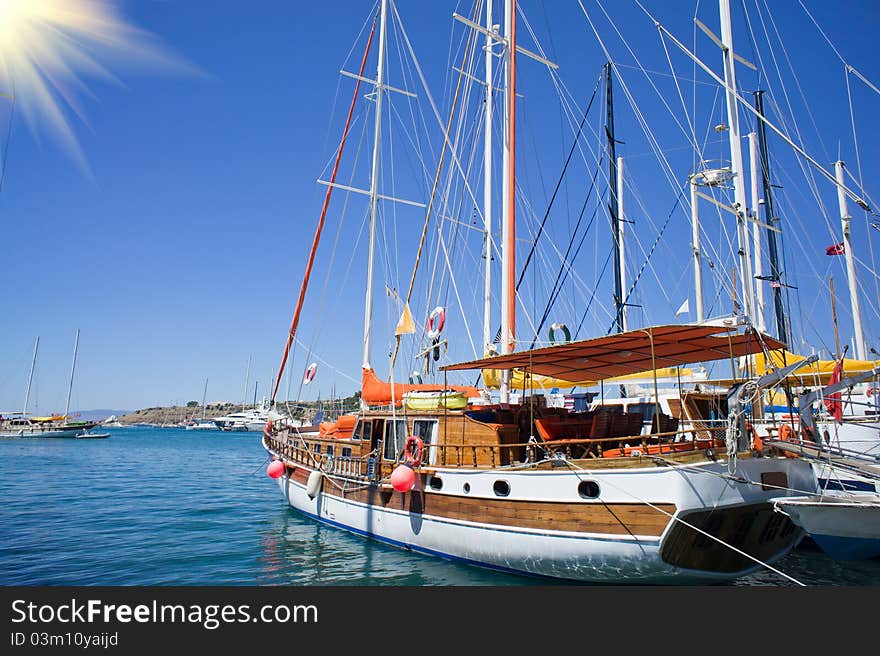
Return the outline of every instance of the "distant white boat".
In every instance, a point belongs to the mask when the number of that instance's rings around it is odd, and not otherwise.
[[[202,418],[204,419],[199,419],[192,421],[194,422],[185,426],[186,430],[218,430],[218,425],[212,420]]]
[[[258,408],[254,408],[218,417],[214,417],[213,420],[221,430],[230,431],[241,431],[258,432],[262,433],[268,421],[281,419],[284,415],[272,410],[264,404]]]

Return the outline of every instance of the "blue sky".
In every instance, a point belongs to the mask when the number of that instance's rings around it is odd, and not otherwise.
[[[0,208],[5,246],[0,289],[6,307],[0,315],[0,410],[20,409],[36,336],[41,341],[30,409],[42,412],[63,410],[75,331],[81,331],[72,408],[137,408],[200,399],[206,377],[208,401],[243,399],[247,359],[252,356],[249,397],[257,380],[261,397],[277,368],[324,191],[315,181],[323,174],[337,142],[354,83],[338,74],[340,69],[356,70],[365,40],[361,30],[371,11],[371,2],[324,3],[143,0],[118,3],[127,21],[153,34],[197,73],[108,64],[122,84],[83,77],[90,94],[79,94],[87,123],[69,114],[91,175],[46,133],[35,132],[6,106],[0,107],[0,132],[7,150]],[[317,352],[308,358],[299,347],[292,362],[294,396],[307,362],[319,359],[318,377],[302,396],[351,394],[359,377],[363,302],[363,199],[334,197],[299,336]],[[847,341],[849,314],[842,259],[823,255],[834,237],[791,156],[774,140],[783,217],[800,230],[785,237],[799,336],[817,349],[833,345],[826,279],[834,275],[841,335]],[[840,153],[857,176],[844,68],[796,0],[769,3],[799,78],[787,88],[793,106],[802,106],[801,89],[811,113],[797,112],[806,148],[826,167]],[[571,131],[550,98],[553,88],[540,64],[522,61],[521,185],[540,220],[571,142]],[[522,1],[523,9],[582,112],[605,59],[576,0]],[[620,85],[615,89],[617,133],[633,186],[629,203],[639,236],[628,268],[631,281],[675,201]],[[454,78],[450,68],[465,30],[450,15],[473,11],[470,3],[398,1],[398,9],[441,114],[445,117]],[[632,318],[641,323],[684,321],[673,312],[691,292],[688,224],[679,207],[656,250],[636,299],[645,309]],[[387,350],[398,309],[382,292],[384,282],[401,291],[408,283],[423,214],[399,208],[384,214],[386,231],[397,227],[398,241],[383,242],[378,269],[374,366],[387,376]],[[692,161],[691,149],[595,2],[583,1],[680,179]],[[873,2],[803,2],[847,61],[876,85],[880,76],[871,43],[880,8]],[[669,67],[655,27],[635,3],[603,3],[646,69],[668,73]],[[878,148],[870,121],[880,106],[878,95],[850,77],[863,175],[871,195]],[[679,1],[643,4],[688,46],[694,43],[693,14],[717,30],[717,4]],[[878,347],[876,279],[869,272],[874,244],[863,214],[851,207],[863,273],[862,306],[868,343]],[[592,169],[583,162],[567,181],[547,231],[555,239],[567,239]],[[587,238],[581,274],[607,308],[608,274],[599,275],[607,244],[598,232]],[[526,306],[542,309],[547,280],[556,273],[548,257],[522,291]],[[699,74],[698,134],[720,114],[708,76]],[[418,87],[426,117],[425,166],[432,172],[439,150],[437,124]],[[473,353],[450,309],[450,355],[470,360]],[[480,260],[462,258],[466,276],[458,295],[470,298],[478,287]],[[575,325],[584,300],[575,288],[554,317]],[[832,229],[839,228],[835,189],[821,181],[817,186]],[[746,59],[755,59],[744,18],[737,15],[737,49]],[[721,57],[706,36],[697,35],[698,53],[718,72]],[[411,69],[390,68],[390,85],[416,87]],[[592,314],[580,337],[606,332],[607,315]],[[401,170],[416,168],[402,151],[408,138],[397,134],[393,151]],[[416,320],[423,323],[433,292],[422,282]],[[733,2],[735,12],[746,6],[754,29],[765,2]],[[691,78],[693,70],[679,52],[669,51],[677,72]],[[679,102],[669,77],[652,78],[673,103]],[[409,198],[426,187],[422,181],[393,188]],[[397,376],[406,375],[418,344],[411,342]],[[743,89],[755,88],[754,74],[739,66]],[[328,271],[343,205],[347,217]],[[594,138],[602,118],[594,106],[590,125]],[[442,293],[451,309],[455,291],[446,281]],[[724,153],[721,142],[707,145],[708,153]],[[366,123],[367,102],[360,102],[358,116]],[[705,228],[721,245],[725,233]],[[682,86],[689,105],[693,86]],[[523,236],[535,227],[524,218]],[[523,44],[534,48],[523,26]],[[469,327],[479,335],[479,318]]]

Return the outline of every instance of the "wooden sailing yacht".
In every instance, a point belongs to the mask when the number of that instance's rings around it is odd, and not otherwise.
[[[642,433],[644,416],[627,412],[576,412],[546,406],[542,396],[525,396],[522,403],[511,403],[512,372],[571,381],[602,381],[621,375],[742,356],[782,345],[734,320],[694,325],[660,325],[525,351],[516,351],[515,254],[515,101],[517,52],[529,54],[516,41],[516,3],[506,0],[504,33],[494,27],[491,1],[486,3],[486,25],[457,17],[486,39],[487,57],[500,45],[505,69],[504,201],[502,247],[502,322],[500,355],[444,366],[443,371],[501,371],[501,402],[492,402],[467,385],[454,388],[470,401],[463,409],[413,410],[401,401],[411,392],[444,392],[453,386],[381,381],[370,364],[373,249],[383,95],[393,89],[384,82],[385,30],[390,0],[381,0],[378,25],[378,68],[374,81],[364,77],[365,52],[332,174],[275,386],[274,398],[295,335],[316,250],[361,82],[374,85],[375,118],[370,199],[370,226],[364,330],[362,411],[308,434],[282,420],[267,422],[262,444],[273,459],[267,471],[291,506],[315,520],[402,548],[507,572],[601,583],[689,583],[731,580],[763,567],[770,568],[800,540],[803,531],[773,507],[774,498],[813,492],[817,484],[809,463],[781,456],[752,442],[740,396],[731,393],[728,421],[721,431],[683,435],[659,419],[650,433]],[[487,58],[487,92],[491,90],[490,62]]]

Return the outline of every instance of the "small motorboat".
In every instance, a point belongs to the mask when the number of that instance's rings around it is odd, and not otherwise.
[[[880,557],[880,495],[869,493],[847,495],[815,495],[796,497],[782,497],[774,500],[776,510],[789,516],[793,522],[805,530],[821,549],[836,560],[862,560]]]

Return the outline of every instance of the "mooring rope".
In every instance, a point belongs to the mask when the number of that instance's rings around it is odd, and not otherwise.
[[[602,481],[611,485],[611,486],[655,510],[711,539],[762,566],[802,587],[806,587],[805,584],[764,562],[757,558],[693,525],[686,521],[656,506],[650,502],[618,486],[606,479]],[[565,460],[566,464],[571,468],[583,471],[588,471],[567,460]]]

